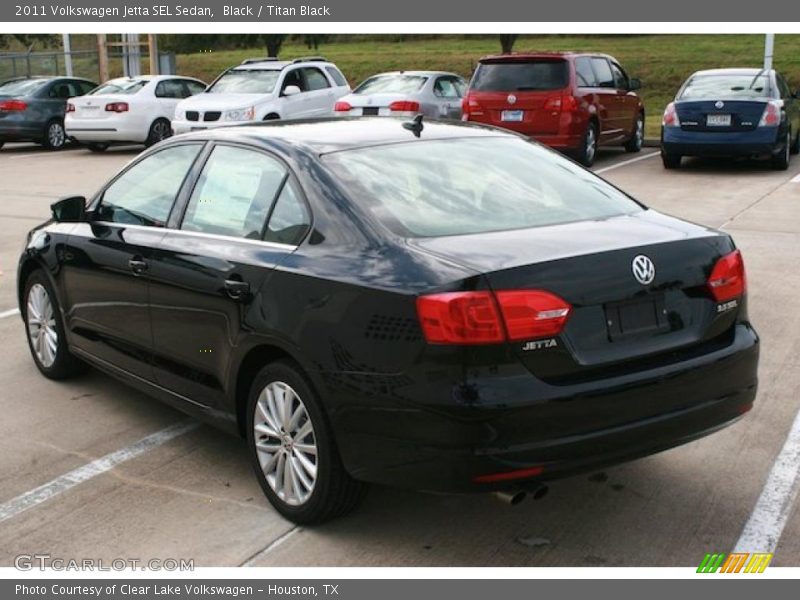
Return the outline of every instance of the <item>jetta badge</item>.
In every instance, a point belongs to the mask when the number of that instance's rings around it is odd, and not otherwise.
[[[508,104],[512,105],[515,104],[515,103],[517,99],[515,95],[513,94],[509,94],[507,98],[507,100]]]
[[[718,109],[722,109],[724,106],[724,102],[720,100],[715,103],[715,107]]]
[[[632,271],[636,280],[643,285],[649,285],[655,279],[655,268],[651,259],[644,255],[637,255],[632,262]]]

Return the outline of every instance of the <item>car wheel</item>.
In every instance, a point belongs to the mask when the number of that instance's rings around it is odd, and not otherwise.
[[[90,151],[96,153],[100,153],[104,152],[111,146],[107,143],[90,143],[86,145]]]
[[[29,347],[35,363],[42,374],[51,379],[64,379],[85,372],[87,365],[70,353],[66,340],[62,318],[55,295],[47,278],[41,271],[34,271],[27,279],[24,292],[22,309]]]
[[[796,154],[800,153],[800,132],[799,130],[795,136],[794,142],[791,147],[790,150],[791,153],[796,155]],[[0,147],[2,147],[2,145],[0,142]]]
[[[577,158],[580,163],[587,167],[591,167],[594,163],[596,155],[597,147],[598,128],[596,123],[592,120],[589,124],[584,134],[581,147]]]
[[[351,478],[343,467],[331,430],[316,393],[293,363],[280,360],[263,368],[256,376],[250,391],[248,407],[247,440],[252,462],[259,482],[270,503],[284,517],[296,523],[319,523],[342,515],[353,509],[364,496],[366,485]]]
[[[624,145],[625,150],[630,153],[635,153],[640,151],[643,145],[644,137],[644,116],[640,113],[637,117],[635,125],[635,129],[632,137]]]
[[[145,144],[148,148],[149,147],[163,140],[168,138],[172,135],[171,124],[167,119],[159,118],[152,123]]]
[[[67,137],[64,128],[63,123],[57,120],[52,120],[47,124],[43,141],[43,146],[50,150],[60,150],[66,145]]]
[[[776,170],[785,170],[789,167],[791,147],[791,133],[787,131],[787,133],[783,147],[780,153],[772,156],[772,167]]]
[[[2,149],[4,145],[4,144],[5,143],[0,141],[0,149]]]
[[[682,155],[676,154],[667,153],[662,150],[661,154],[663,165],[665,169],[676,169],[680,167],[682,159]]]
[[[263,120],[265,121],[280,120],[280,116],[274,113],[269,113],[271,114],[266,115]]]

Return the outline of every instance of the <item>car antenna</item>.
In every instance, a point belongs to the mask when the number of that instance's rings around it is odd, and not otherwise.
[[[413,133],[418,139],[424,127],[423,122],[423,114],[419,114],[410,122],[403,122],[402,126]]]

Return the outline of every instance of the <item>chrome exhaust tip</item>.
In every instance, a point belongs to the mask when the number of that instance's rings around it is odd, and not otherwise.
[[[506,490],[494,492],[493,494],[495,498],[504,503],[511,506],[515,506],[521,503],[527,497],[527,492],[520,489],[515,489],[511,490]]]

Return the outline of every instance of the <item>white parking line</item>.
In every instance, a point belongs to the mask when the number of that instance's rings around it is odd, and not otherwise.
[[[764,487],[748,520],[732,552],[774,552],[790,514],[794,502],[800,489],[800,413],[799,411],[782,449],[775,460]]]
[[[596,174],[601,174],[640,161],[660,155],[660,151],[656,151],[651,153],[638,156],[639,157],[634,158],[599,169],[593,172]]]
[[[798,174],[790,180],[793,183],[800,183],[800,174]]]
[[[15,309],[11,309],[1,312],[0,313],[0,319],[18,315],[20,311],[19,310],[18,308],[13,308]]]
[[[303,530],[301,526],[295,526],[274,540],[266,547],[253,555],[239,566],[248,567],[252,566],[257,559],[267,554],[282,544],[297,533]]]
[[[174,425],[161,430],[142,439],[126,447],[106,455],[94,461],[67,473],[45,484],[12,499],[0,506],[0,523],[40,504],[96,476],[111,470],[118,465],[135,458],[156,447],[197,428],[200,424],[195,421],[182,421]]]

